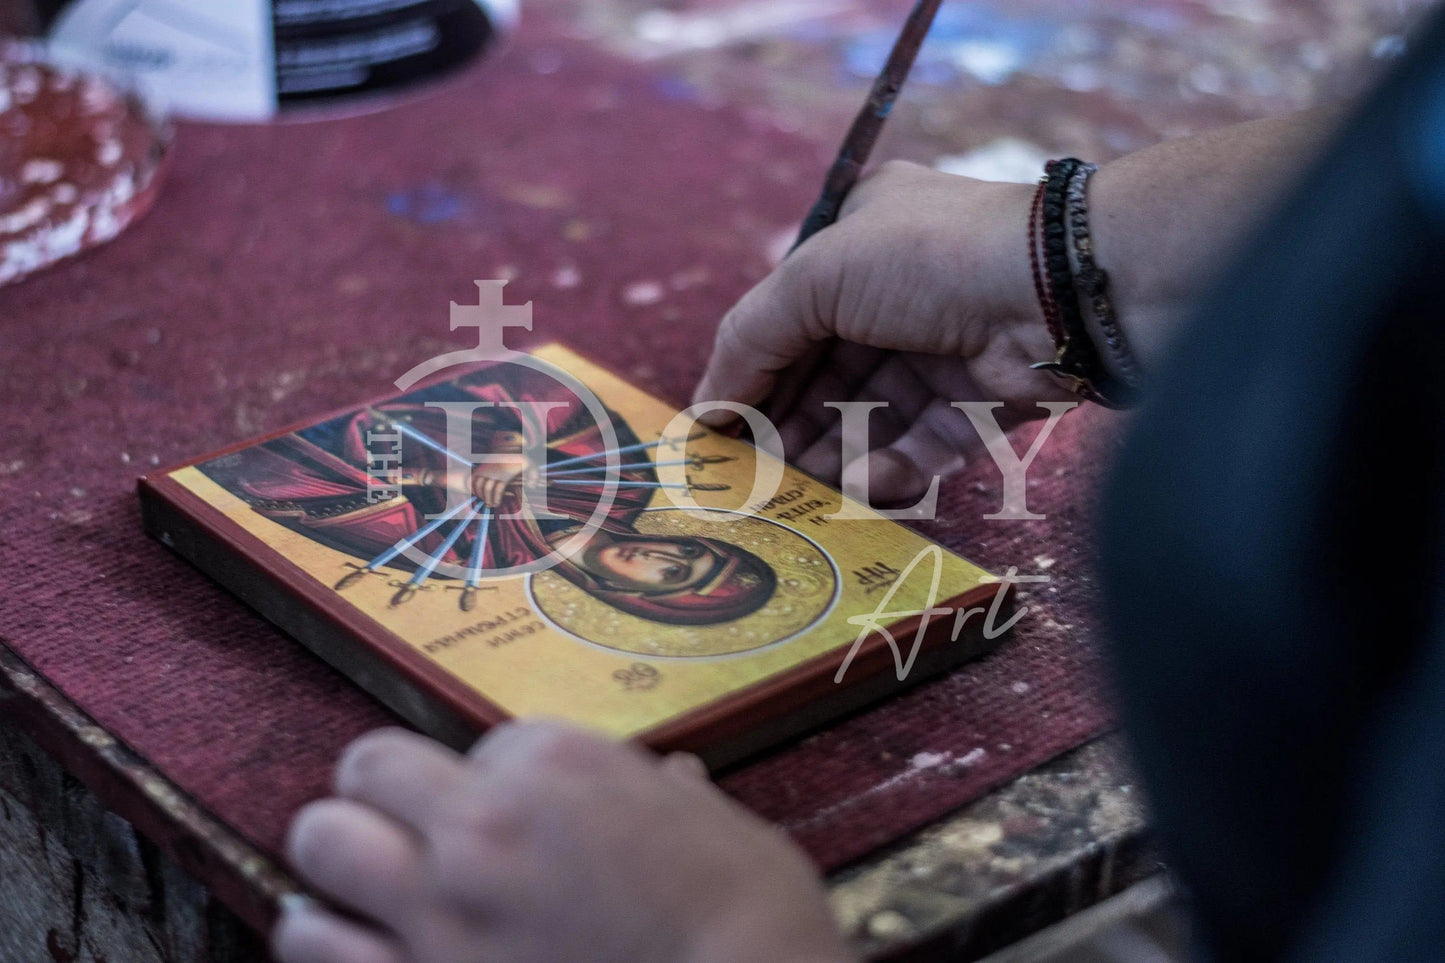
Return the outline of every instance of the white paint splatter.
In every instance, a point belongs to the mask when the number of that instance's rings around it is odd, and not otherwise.
[[[48,158],[31,158],[22,165],[19,174],[21,183],[28,184],[49,184],[59,179],[63,171],[63,166],[60,161]]]
[[[1016,45],[1005,41],[978,39],[955,44],[950,52],[950,58],[957,67],[968,72],[986,84],[995,85],[1003,82],[1019,69],[1023,62],[1023,55]]]
[[[686,270],[677,272],[669,278],[668,284],[674,291],[682,291],[699,284],[707,283],[711,274],[705,266],[697,266]]]
[[[7,215],[0,216],[0,233],[18,233],[40,222],[49,211],[51,206],[49,201],[42,197],[37,197]]]
[[[32,67],[27,66],[19,69],[14,75],[10,83],[10,90],[16,102],[21,103],[30,103],[39,92],[41,88],[41,81],[39,71]]]
[[[840,0],[753,0],[721,13],[675,12],[657,9],[648,10],[634,19],[635,53],[644,58],[664,56],[689,50],[708,49],[758,36],[771,36],[794,24],[806,23],[842,12],[850,7]]]
[[[982,747],[977,747],[956,760],[954,766],[960,768],[966,768],[974,765],[983,760],[986,756],[986,750]]]
[[[659,282],[652,280],[645,280],[632,283],[623,289],[622,296],[624,302],[632,306],[645,306],[654,304],[662,300],[664,293],[664,288]]]
[[[933,166],[940,171],[983,180],[1011,182],[1030,182],[1038,177],[1050,155],[1046,150],[1032,143],[1015,137],[1005,137],[996,139],[972,151],[963,154],[941,156],[935,160]]]

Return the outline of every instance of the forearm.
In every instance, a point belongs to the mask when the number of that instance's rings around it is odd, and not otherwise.
[[[1237,125],[1149,147],[1103,166],[1089,184],[1090,225],[1096,262],[1109,273],[1111,296],[1120,325],[1146,372],[1158,362],[1173,324],[1190,305],[1220,263],[1271,208],[1275,197],[1299,174],[1343,116],[1343,107],[1328,107]]]
[[[788,393],[772,408],[791,452],[800,449],[802,466],[836,483],[846,466],[810,457],[826,423],[817,412],[825,403],[867,396],[933,415],[917,417],[868,477],[875,502],[916,499],[978,434],[962,427],[952,402],[969,398],[1003,402],[1011,419],[1039,418],[1041,401],[1074,399],[1065,380],[1036,365],[1059,355],[1035,282],[1043,279],[1027,242],[1036,185],[975,180],[894,161],[872,172],[851,192],[838,222],[812,238],[734,306],[719,325],[713,356],[693,398],[757,405],[774,393],[781,378],[821,340],[856,344],[876,374],[863,384],[823,378]],[[1291,177],[1300,176],[1344,112],[1334,107],[1228,128],[1146,149],[1105,165],[1089,183],[1087,203],[1094,264],[1109,274],[1109,301],[1146,375],[1157,365],[1173,324],[1190,306],[1221,261],[1269,211]],[[1098,319],[1084,318],[1097,345],[1106,345]],[[909,369],[891,381],[878,374],[889,363]],[[852,460],[861,473],[876,451]],[[714,411],[714,427],[727,419]],[[1050,202],[1050,219],[1062,213]]]

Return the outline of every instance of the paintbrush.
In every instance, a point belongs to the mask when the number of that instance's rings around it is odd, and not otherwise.
[[[865,102],[852,123],[826,176],[820,196],[809,211],[789,252],[795,250],[817,232],[834,223],[847,196],[856,183],[901,90],[940,6],[942,0],[919,0],[909,14],[882,70],[874,82]]]
[[[881,71],[875,80],[863,105],[853,121],[825,177],[821,193],[803,220],[798,236],[789,250],[789,255],[818,232],[836,222],[843,204],[859,177],[900,92],[939,8],[942,0],[918,0],[908,16]],[[830,342],[821,342],[813,347],[779,379],[779,386],[763,408],[770,415],[785,410],[817,372],[828,352]]]

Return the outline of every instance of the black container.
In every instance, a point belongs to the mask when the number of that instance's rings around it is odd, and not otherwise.
[[[249,121],[273,119],[298,107],[336,104],[351,110],[380,103],[376,95],[403,90],[439,78],[475,60],[514,20],[513,0],[210,0],[205,5],[186,0],[33,0],[28,11],[8,18],[45,40],[55,58],[127,76],[169,111],[180,116],[219,120]]]

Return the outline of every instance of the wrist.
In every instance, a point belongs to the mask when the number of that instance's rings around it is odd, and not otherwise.
[[[1034,411],[1038,401],[1078,400],[1059,379],[1049,372],[1029,368],[1034,363],[1054,360],[1056,353],[1055,339],[1046,320],[1031,261],[1032,238],[1030,213],[1038,185],[1029,183],[992,183],[979,211],[988,216],[978,222],[984,226],[980,246],[988,255],[978,260],[981,272],[991,284],[985,303],[984,338],[970,355],[973,378],[988,399],[1002,401],[1017,409]]]
[[[991,325],[996,330],[1009,330],[1015,332],[1048,332],[1034,282],[1029,255],[1029,218],[1036,188],[1034,183],[990,183],[989,197],[981,207],[988,220],[988,236],[982,240],[990,254],[984,259],[984,270],[993,283],[987,302],[991,310]]]
[[[1110,297],[1118,324],[1147,371],[1162,351],[1166,320],[1187,303],[1193,290],[1184,271],[1160,272],[1159,262],[1175,263],[1177,256],[1161,257],[1156,250],[1151,256],[1150,247],[1158,243],[1131,213],[1130,194],[1139,188],[1131,183],[1138,174],[1117,162],[1101,166],[1089,186],[1089,213],[1094,259],[1108,275]],[[1097,320],[1085,314],[1091,333],[1098,337]],[[1170,238],[1176,233],[1163,224]]]
[[[1108,277],[1095,260],[1088,200],[1090,182],[1099,167],[1071,157],[1049,161],[1034,193],[1028,221],[1029,257],[1033,286],[1056,350],[1052,360],[1030,366],[1048,371],[1080,397],[1113,408],[1129,406],[1142,388],[1142,372],[1115,315]]]

